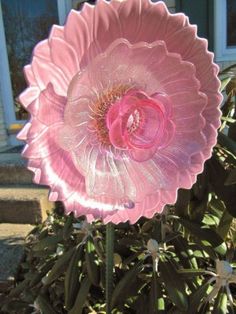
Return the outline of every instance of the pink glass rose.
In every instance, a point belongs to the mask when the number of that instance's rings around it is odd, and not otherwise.
[[[170,108],[167,98],[163,95],[155,94],[149,97],[143,92],[132,90],[125,94],[122,98],[114,103],[109,109],[106,116],[106,126],[109,132],[109,140],[112,145],[118,149],[122,150],[123,149],[128,151],[131,159],[138,161],[144,161],[150,159],[155,153],[159,147],[167,145],[168,141],[172,136],[174,126],[168,116]]]
[[[31,64],[25,67],[25,74],[29,86],[20,96],[20,101],[32,116],[18,137],[27,142],[22,155],[28,159],[28,168],[34,172],[34,182],[50,186],[50,199],[63,201],[67,213],[74,212],[75,216],[86,215],[88,220],[101,219],[105,222],[118,223],[128,221],[134,223],[142,216],[149,217],[161,212],[166,204],[174,204],[178,188],[190,188],[195,181],[198,173],[202,172],[205,160],[211,157],[212,147],[216,144],[217,130],[220,124],[220,113],[219,106],[222,97],[219,92],[218,67],[213,62],[213,54],[207,51],[207,41],[196,36],[196,26],[190,25],[187,17],[182,14],[170,14],[163,2],[153,3],[147,0],[112,0],[108,2],[101,0],[94,6],[85,3],[81,12],[72,10],[64,26],[53,26],[48,39],[41,42],[35,47]]]

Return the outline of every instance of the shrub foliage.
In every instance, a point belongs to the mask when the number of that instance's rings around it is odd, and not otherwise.
[[[236,281],[236,256],[235,252],[236,240],[236,118],[235,108],[236,82],[235,76],[236,67],[234,66],[225,70],[220,74],[225,100],[222,106],[222,126],[219,131],[218,142],[214,150],[212,158],[206,162],[204,170],[191,190],[179,190],[178,200],[174,206],[166,206],[164,213],[149,219],[140,219],[135,225],[121,224],[115,227],[115,244],[113,279],[113,293],[111,299],[112,313],[135,313],[139,314],[172,313],[235,313]],[[76,219],[72,216],[64,216],[60,208],[55,213],[51,213],[43,224],[37,226],[26,238],[26,256],[21,265],[18,281],[15,287],[5,295],[2,307],[2,313],[42,313],[46,314],[63,313],[75,314],[90,313],[105,313],[105,226],[99,221],[91,225],[87,224],[83,219]]]

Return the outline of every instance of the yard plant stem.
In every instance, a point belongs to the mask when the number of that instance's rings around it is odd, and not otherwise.
[[[114,261],[113,263],[114,249],[114,226],[111,222],[106,225],[106,314],[111,314],[111,301],[113,289],[113,267]]]

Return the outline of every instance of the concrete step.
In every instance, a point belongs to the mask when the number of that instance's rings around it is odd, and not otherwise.
[[[34,224],[41,223],[46,217],[46,211],[50,210],[54,207],[54,203],[48,200],[48,189],[39,187],[35,188],[34,186],[16,186],[13,185],[9,186],[0,186],[0,223],[7,223],[30,224]]]
[[[0,293],[14,286],[16,276],[19,265],[23,257],[24,253],[24,239],[27,234],[32,230],[33,226],[24,224],[0,224],[0,257],[1,255],[0,262]]]
[[[0,185],[21,184],[27,185],[32,183],[33,173],[26,168],[26,162],[21,156],[19,153],[0,153]]]

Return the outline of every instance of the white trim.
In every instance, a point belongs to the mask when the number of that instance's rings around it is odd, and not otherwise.
[[[214,11],[214,45],[215,57],[216,61],[229,61],[236,60],[236,46],[235,48],[231,48],[227,47],[227,7],[226,0],[215,0]]]
[[[58,12],[59,17],[59,21],[60,25],[64,25],[67,16],[72,7],[72,0],[57,0]]]
[[[14,102],[12,92],[12,86],[11,82],[9,64],[7,52],[6,41],[4,27],[1,2],[0,0],[0,41],[1,45],[0,54],[0,73],[1,71],[0,80],[0,85],[1,99],[3,104],[5,117],[5,122],[7,126],[14,123],[18,122],[15,117],[14,104],[13,105]]]

